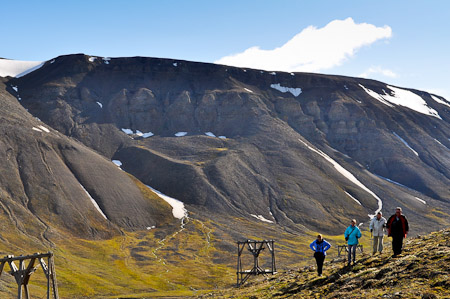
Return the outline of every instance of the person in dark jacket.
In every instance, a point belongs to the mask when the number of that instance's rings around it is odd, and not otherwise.
[[[325,240],[323,238],[321,234],[319,234],[316,240],[315,240],[310,244],[310,248],[314,251],[314,256],[316,260],[317,266],[318,275],[321,276],[322,274],[323,264],[325,259],[326,253],[326,252],[331,246],[331,244]]]
[[[388,236],[392,237],[393,257],[397,257],[402,251],[403,239],[407,236],[409,229],[408,221],[406,217],[402,213],[402,208],[397,206],[395,214],[390,217],[387,222]]]

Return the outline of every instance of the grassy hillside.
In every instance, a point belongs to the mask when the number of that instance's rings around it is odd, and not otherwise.
[[[236,241],[248,239],[275,239],[277,266],[282,269],[289,266],[298,267],[305,264],[305,253],[309,250],[307,246],[313,237],[309,236],[302,237],[289,233],[283,233],[266,223],[257,224],[241,218],[230,218],[227,222],[233,230],[224,227],[228,224],[199,220],[192,211],[189,218],[184,220],[185,224],[179,223],[149,230],[133,232],[122,231],[122,235],[106,240],[89,240],[73,237],[62,231],[54,231],[53,235],[61,237],[52,239],[52,243],[47,245],[42,240],[34,239],[22,233],[12,225],[2,233],[0,244],[0,256],[27,254],[52,251],[55,257],[56,274],[61,298],[141,298],[175,296],[173,297],[193,296],[232,286],[236,283]],[[12,276],[7,273],[10,269],[7,264],[0,278],[0,298],[15,298],[17,294],[17,286]],[[46,281],[42,269],[38,268],[30,280],[30,292],[33,298],[45,297]],[[244,261],[246,266],[251,267],[252,260],[248,257]],[[4,221],[4,226],[10,222]],[[266,231],[262,236],[260,231]]]
[[[416,237],[406,241],[403,254],[398,258],[392,258],[391,246],[387,246],[383,254],[374,256],[367,254],[360,255],[356,265],[352,267],[345,267],[341,258],[330,260],[324,266],[324,276],[318,277],[314,267],[310,266],[282,271],[278,274],[267,278],[261,277],[252,280],[240,288],[231,288],[218,292],[206,294],[202,298],[212,297],[217,298],[450,298],[450,228],[429,235]]]
[[[245,219],[232,218],[228,223],[236,228],[233,235],[224,224],[196,219],[195,213],[191,213],[184,225],[178,224],[170,227],[134,232],[123,232],[123,235],[106,240],[90,240],[71,238],[55,240],[51,247],[35,244],[12,228],[9,235],[2,234],[0,256],[26,254],[51,250],[54,252],[60,298],[137,298],[176,297],[269,298],[273,297],[322,298],[374,298],[380,296],[391,298],[399,294],[405,298],[421,298],[423,294],[449,295],[450,230],[407,240],[404,253],[399,259],[392,259],[389,245],[381,256],[360,255],[356,267],[344,268],[342,260],[336,258],[336,244],[343,244],[342,236],[325,236],[334,245],[328,256],[323,277],[317,277],[311,252],[307,246],[314,238],[315,232],[303,236],[280,232],[264,222],[257,226]],[[253,277],[240,289],[235,288],[236,276],[236,239],[244,240],[249,239],[274,239],[278,274],[267,277]],[[16,298],[17,288],[14,279],[8,273],[10,266],[6,266],[0,278],[0,298]],[[33,298],[45,297],[46,287],[45,277],[40,268],[32,276],[30,282],[30,292]],[[251,268],[252,259],[248,255],[244,260],[244,269]],[[367,252],[369,235],[365,231],[362,242]],[[261,257],[262,265],[266,259],[263,251]],[[264,236],[259,235],[263,228],[266,232]]]

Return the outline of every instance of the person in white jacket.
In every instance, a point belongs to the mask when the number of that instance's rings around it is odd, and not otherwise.
[[[373,255],[374,255],[378,252],[382,253],[383,247],[383,238],[385,233],[386,223],[387,223],[386,218],[382,217],[382,213],[381,211],[377,213],[376,217],[373,217],[370,223],[369,227],[373,237]]]

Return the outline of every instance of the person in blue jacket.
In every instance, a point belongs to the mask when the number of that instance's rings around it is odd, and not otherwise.
[[[348,249],[348,266],[350,266],[352,260],[354,265],[355,263],[356,255],[356,251],[358,243],[358,239],[361,238],[361,233],[360,229],[356,225],[356,220],[352,218],[351,224],[345,231],[344,236],[345,234],[345,240],[347,241]]]
[[[310,244],[310,248],[314,251],[314,256],[316,260],[317,266],[318,275],[321,276],[322,274],[323,264],[325,259],[326,253],[326,252],[331,246],[331,244],[325,240],[323,238],[321,234],[319,234],[316,240],[315,240]]]

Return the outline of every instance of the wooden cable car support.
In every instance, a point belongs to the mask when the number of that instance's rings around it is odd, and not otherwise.
[[[237,275],[237,287],[239,287],[252,275],[258,275],[263,274],[263,275],[276,273],[275,259],[274,246],[274,240],[265,240],[261,241],[248,240],[241,242],[237,242],[238,246]],[[259,262],[259,255],[266,247],[271,255],[271,269],[261,269]],[[245,247],[247,247],[248,251],[253,255],[253,268],[250,270],[244,270],[241,257]]]
[[[343,252],[347,252],[348,254],[348,245],[339,245],[337,246],[338,252],[338,257],[340,257],[341,256]],[[363,253],[363,245],[359,244],[357,246],[357,251],[360,251],[358,252]],[[343,256],[346,257],[346,255]]]
[[[47,253],[37,253],[30,255],[23,255],[15,257],[14,255],[8,255],[0,259],[0,275],[2,274],[5,264],[8,263],[11,270],[9,273],[15,278],[18,286],[18,299],[22,299],[22,288],[26,299],[30,299],[30,295],[28,285],[31,275],[37,270],[39,266],[34,266],[37,260],[38,261],[47,279],[47,299],[53,298],[54,299],[59,299],[54,262],[52,251]],[[15,263],[16,261],[20,262],[18,268]],[[53,296],[50,295],[52,288],[53,290]],[[25,264],[28,259],[29,261],[28,265]],[[44,258],[48,259],[46,264]]]

